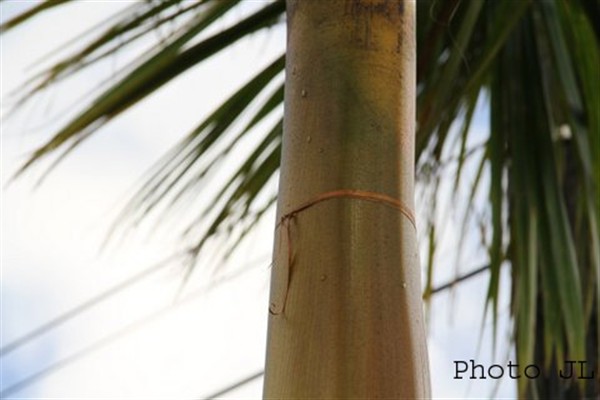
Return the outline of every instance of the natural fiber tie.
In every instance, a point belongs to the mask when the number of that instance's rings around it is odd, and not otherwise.
[[[317,196],[295,208],[281,217],[276,229],[282,226],[285,227],[288,254],[287,261],[288,275],[283,302],[280,310],[277,310],[277,304],[272,302],[269,310],[271,314],[276,315],[283,313],[287,298],[287,294],[289,283],[289,271],[292,265],[292,245],[290,227],[289,221],[294,218],[303,211],[321,202],[335,198],[349,198],[369,201],[386,205],[397,210],[408,219],[411,224],[416,228],[414,212],[399,200],[387,195],[379,193],[359,190],[342,189],[323,193]]]

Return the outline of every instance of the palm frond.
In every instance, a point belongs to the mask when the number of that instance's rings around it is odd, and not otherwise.
[[[598,91],[590,89],[598,86],[598,37],[593,27],[592,17],[582,2],[531,2],[485,2],[479,13],[478,27],[471,29],[475,5],[460,2],[452,12],[446,11],[445,34],[440,34],[440,29],[429,29],[437,44],[427,43],[427,32],[420,35],[426,49],[436,45],[438,59],[431,56],[431,50],[425,53],[438,68],[421,65],[427,76],[419,77],[419,127],[416,152],[421,158],[419,176],[441,174],[444,169],[442,160],[443,148],[462,161],[468,130],[460,129],[457,135],[451,134],[451,121],[459,120],[467,127],[477,97],[474,93],[489,93],[491,101],[491,119],[486,151],[468,195],[471,200],[481,184],[487,185],[489,215],[487,222],[492,235],[488,239],[490,274],[488,298],[493,317],[497,315],[500,265],[507,260],[512,267],[513,285],[512,309],[516,324],[517,357],[522,364],[541,362],[546,368],[555,367],[566,359],[594,359],[597,349],[598,291],[599,270],[598,265],[598,189],[600,185],[598,158]],[[453,197],[460,193],[459,181],[463,167],[459,160],[456,170]],[[470,210],[464,215],[462,236],[472,214]],[[440,240],[431,227],[430,244]],[[523,381],[519,392],[532,394]],[[479,180],[483,166],[488,178]],[[560,133],[572,133],[572,139],[561,137]],[[586,394],[593,393],[592,385],[588,385]]]
[[[284,4],[281,0],[270,4],[229,28],[185,49],[185,45],[192,39],[198,31],[206,27],[222,14],[223,3],[229,6],[229,2],[213,2],[214,7],[203,14],[191,30],[192,34],[186,34],[153,56],[99,96],[82,112],[58,132],[45,144],[37,149],[18,171],[17,176],[48,154],[55,151],[64,151],[58,157],[59,161],[70,151],[106,123],[180,74],[254,31],[267,27],[274,23],[283,10]]]
[[[61,5],[70,1],[71,0],[49,0],[32,7],[24,12],[1,24],[0,27],[0,33],[5,32],[22,24],[28,21],[41,13],[46,11],[54,7]]]
[[[216,183],[217,191],[207,203],[207,208],[199,208],[196,214],[187,214],[193,217],[184,227],[183,238],[194,242],[194,253],[198,254],[212,237],[220,235],[229,243],[238,243],[267,211],[263,203],[266,196],[268,205],[272,205],[274,193],[266,184],[274,175],[279,167],[279,155],[282,132],[282,120],[278,121],[268,133],[254,145],[243,142],[251,131],[256,131],[257,125],[267,122],[276,110],[280,110],[284,87],[279,82],[273,92],[269,92],[270,82],[276,82],[283,72],[286,57],[282,55],[267,66],[232,96],[177,145],[154,167],[118,218],[119,224],[115,229],[123,226],[123,221],[131,221],[134,227],[155,213],[162,220],[176,214],[176,210],[188,210],[198,199],[207,195],[204,189],[212,176],[217,175],[224,162],[233,167],[237,161],[230,156],[243,145],[247,149],[252,145],[254,149],[230,176]],[[244,114],[250,114],[250,119],[237,133],[233,128],[244,120]],[[264,102],[253,107],[262,92],[266,94]]]

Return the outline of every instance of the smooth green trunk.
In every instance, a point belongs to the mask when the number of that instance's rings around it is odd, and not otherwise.
[[[288,46],[286,71],[285,120],[278,212],[278,224],[275,242],[264,397],[274,399],[299,398],[429,398],[429,375],[422,309],[420,275],[415,226],[411,220],[413,201],[415,96],[415,1],[296,1],[288,2]],[[394,206],[386,199],[395,199],[401,206]],[[295,213],[303,205],[309,206]]]

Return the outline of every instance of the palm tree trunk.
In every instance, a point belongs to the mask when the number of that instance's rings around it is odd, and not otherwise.
[[[420,274],[413,211],[415,91],[415,1],[349,0],[307,1],[288,0],[288,50],[286,64],[285,121],[278,208],[278,223],[275,241],[264,398],[421,398],[429,396],[429,380],[421,297]]]

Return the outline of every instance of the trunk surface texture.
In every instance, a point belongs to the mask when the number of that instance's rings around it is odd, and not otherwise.
[[[420,273],[413,212],[415,91],[415,1],[349,0],[301,1],[289,0],[287,4],[288,20],[284,136],[273,265],[264,397],[268,399],[383,399],[426,398],[430,396],[426,341],[423,319]]]

